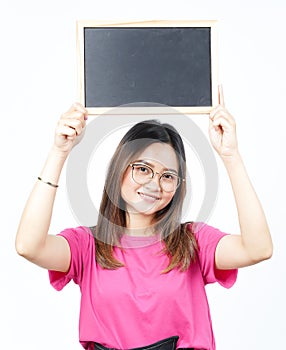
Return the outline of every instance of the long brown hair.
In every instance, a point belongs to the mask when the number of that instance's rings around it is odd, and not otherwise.
[[[173,126],[154,120],[149,120],[135,124],[125,135],[120,142],[110,162],[107,172],[99,213],[98,221],[96,227],[91,228],[95,239],[96,249],[96,259],[100,266],[107,269],[116,269],[125,265],[114,257],[113,250],[115,245],[120,245],[120,239],[126,226],[126,217],[125,204],[121,196],[121,186],[124,174],[129,165],[140,152],[153,143],[161,142],[169,144],[174,150],[178,159],[179,169],[178,174],[180,178],[184,179],[186,175],[186,162],[184,146],[181,137]],[[170,259],[168,267],[162,272],[166,273],[174,268],[178,268],[183,271],[187,269],[196,256],[197,244],[193,233],[188,223],[181,224],[182,207],[186,192],[186,185],[185,181],[181,181],[170,203],[165,207],[157,212],[154,217],[155,228],[160,230],[163,239],[165,243],[164,251]]]

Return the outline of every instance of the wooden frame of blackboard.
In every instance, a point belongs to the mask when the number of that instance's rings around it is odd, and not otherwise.
[[[188,114],[208,114],[211,110],[218,102],[218,76],[217,31],[217,21],[213,20],[191,20],[167,21],[165,20],[153,21],[133,22],[80,20],[77,23],[77,34],[78,78],[78,99],[87,109],[90,115],[97,115],[105,113],[112,114],[175,114],[179,113]],[[177,106],[168,105],[169,108],[160,103],[148,106],[148,102],[145,106],[143,101],[142,105],[135,106],[131,102],[132,109],[128,103],[114,106],[86,106],[86,88],[85,45],[85,29],[126,28],[124,27],[145,29],[152,28],[183,28],[181,29],[190,28],[209,28],[209,51],[210,71],[209,75],[210,93],[210,102],[208,105],[184,106]]]

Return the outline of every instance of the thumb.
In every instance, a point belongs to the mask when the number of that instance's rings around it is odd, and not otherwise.
[[[85,127],[80,134],[80,135],[77,136],[74,142],[73,147],[74,147],[78,144],[80,143],[83,138],[85,134]]]

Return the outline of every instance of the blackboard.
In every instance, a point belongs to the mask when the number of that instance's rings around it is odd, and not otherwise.
[[[128,106],[139,107],[145,103],[149,106],[169,106],[187,113],[206,113],[216,103],[217,96],[215,92],[217,88],[214,45],[215,40],[214,31],[214,22],[166,22],[162,21],[156,22],[124,24],[99,24],[95,22],[81,22],[78,26],[78,45],[79,53],[81,101],[89,110],[95,114],[122,106],[125,114]],[[149,107],[145,107],[143,113],[148,113]]]

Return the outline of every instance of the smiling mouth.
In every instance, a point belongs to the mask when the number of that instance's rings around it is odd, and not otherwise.
[[[160,197],[154,195],[148,194],[142,192],[138,192],[138,193],[142,198],[153,201],[156,200],[160,200]]]

